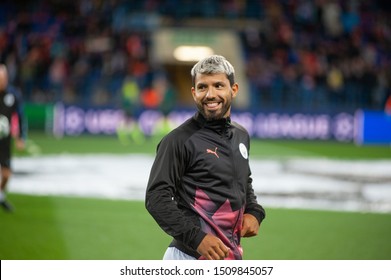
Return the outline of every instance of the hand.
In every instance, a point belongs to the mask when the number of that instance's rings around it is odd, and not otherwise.
[[[243,222],[242,226],[241,235],[243,237],[249,237],[256,236],[258,233],[260,225],[259,225],[258,221],[253,215],[249,214],[244,214],[243,218]]]
[[[211,234],[207,234],[201,242],[197,249],[198,253],[200,254],[208,260],[222,260],[227,257],[228,257],[229,252],[229,248],[226,246],[224,244],[220,239],[215,236]]]
[[[24,150],[25,147],[25,143],[23,139],[19,138],[17,138],[15,142],[15,145],[18,150]]]

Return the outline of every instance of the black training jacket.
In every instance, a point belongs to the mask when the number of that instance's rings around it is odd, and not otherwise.
[[[23,113],[21,103],[21,94],[13,87],[9,86],[6,90],[0,92],[0,146],[3,153],[7,153],[7,157],[9,157],[11,140],[12,125],[11,122],[13,117],[17,115],[18,127],[18,133],[19,137],[24,138],[25,131],[23,119]],[[5,156],[2,153],[1,157]]]
[[[242,249],[240,245],[240,234],[244,212],[254,215],[260,223],[265,218],[265,211],[257,202],[252,186],[251,172],[249,166],[248,154],[250,141],[247,131],[242,127],[228,118],[214,121],[207,121],[201,114],[197,113],[191,118],[164,137],[157,147],[157,154],[151,170],[146,193],[146,208],[163,230],[174,238],[171,245],[192,256],[201,258],[196,249],[206,234],[211,233],[221,239],[230,249],[230,256],[226,259],[242,259]]]

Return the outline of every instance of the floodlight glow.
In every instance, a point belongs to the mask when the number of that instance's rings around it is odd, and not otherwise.
[[[179,46],[174,50],[173,54],[176,59],[180,61],[198,61],[201,59],[214,54],[213,50],[209,47],[203,46]]]

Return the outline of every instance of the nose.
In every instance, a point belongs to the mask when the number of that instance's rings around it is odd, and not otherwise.
[[[213,87],[208,87],[208,90],[206,94],[206,98],[209,99],[214,99],[216,97],[216,93]]]

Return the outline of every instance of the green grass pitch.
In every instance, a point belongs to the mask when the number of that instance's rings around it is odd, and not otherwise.
[[[9,197],[17,210],[11,214],[0,211],[0,259],[46,259],[137,260],[160,259],[171,239],[157,225],[146,211],[142,201],[132,201],[54,196],[34,196],[9,193]],[[267,209],[267,218],[262,225],[259,236],[243,240],[244,259],[321,259],[391,259],[391,214],[360,213],[285,209]],[[358,147],[352,144],[343,144],[331,142],[289,141],[252,141],[251,156],[258,157],[285,157],[296,156],[366,159],[391,159],[391,147],[381,146]],[[28,145],[39,147],[40,153],[46,154],[71,153],[154,153],[157,140],[153,139],[142,145],[134,145],[122,146],[115,137],[95,137],[87,136],[57,139],[37,133],[29,135],[33,144]],[[17,153],[16,156],[27,156],[27,153]]]
[[[0,213],[1,228],[0,243],[0,259],[85,259],[102,260],[111,259],[118,260],[122,259],[135,260],[160,259],[171,239],[163,233],[145,210],[143,202],[137,201],[125,201],[83,198],[36,196],[19,195],[13,194],[10,198],[18,208],[14,214]],[[244,259],[391,259],[391,243],[389,242],[391,234],[391,215],[301,210],[267,209],[268,217],[262,225],[259,236],[253,238],[243,239]]]

